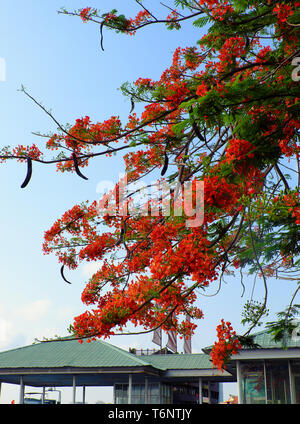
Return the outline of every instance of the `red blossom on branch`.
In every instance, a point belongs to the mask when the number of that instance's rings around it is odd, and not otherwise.
[[[232,355],[236,355],[241,348],[241,345],[237,337],[235,332],[232,327],[230,322],[225,322],[222,318],[221,324],[217,326],[217,334],[218,340],[212,348],[210,355],[214,366],[221,370],[226,369],[226,364]]]

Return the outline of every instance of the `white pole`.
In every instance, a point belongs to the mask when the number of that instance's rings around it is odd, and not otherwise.
[[[82,401],[84,405],[85,403],[85,386],[83,386],[82,391]]]
[[[25,387],[24,384],[24,380],[23,376],[20,376],[20,385],[19,402],[20,404],[24,404],[24,391]]]
[[[128,404],[131,404],[132,402],[132,376],[133,375],[129,374],[129,378],[128,393]]]
[[[209,380],[208,383],[208,403],[211,404],[211,384]]]
[[[242,384],[242,378],[240,362],[238,359],[236,362],[237,375],[238,391],[238,402],[239,404],[243,404]]]
[[[296,404],[295,388],[294,383],[294,377],[292,372],[291,363],[292,362],[288,361],[289,380],[290,392],[290,396],[291,404]]]
[[[73,402],[71,403],[75,404],[76,402],[76,377],[77,376],[73,375]]]
[[[203,403],[203,399],[202,384],[202,378],[199,378],[199,404],[202,404]]]

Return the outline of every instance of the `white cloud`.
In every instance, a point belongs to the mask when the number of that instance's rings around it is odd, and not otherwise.
[[[16,331],[12,323],[9,321],[0,317],[0,348],[2,349],[6,347],[6,346],[10,344],[16,335]]]
[[[73,319],[73,318],[77,312],[73,308],[69,306],[65,306],[58,309],[57,314],[56,314],[58,319],[61,321],[63,321]]]
[[[83,265],[82,270],[83,275],[88,278],[91,278],[94,273],[95,273],[102,267],[103,263],[102,261],[98,261],[94,262],[89,262]]]
[[[50,300],[45,299],[41,299],[36,301],[35,301],[26,305],[22,307],[18,308],[17,314],[22,318],[26,320],[33,321],[35,321],[39,320],[45,316],[48,312],[51,305],[51,304]]]

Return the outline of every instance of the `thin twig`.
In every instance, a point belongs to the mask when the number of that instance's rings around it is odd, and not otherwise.
[[[141,1],[135,0],[138,5],[139,3],[139,6],[143,8],[150,16],[152,16],[155,21],[159,21],[158,20],[144,5],[139,2]]]

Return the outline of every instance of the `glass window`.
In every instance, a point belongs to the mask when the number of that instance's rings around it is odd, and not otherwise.
[[[297,374],[294,378],[295,395],[296,399],[295,400],[297,404],[300,404],[300,376],[298,375]]]
[[[291,365],[292,371],[294,374],[299,374],[300,376],[300,362],[298,361],[291,361]]]
[[[132,384],[132,391],[131,400],[132,404],[145,404],[145,388],[144,384]],[[115,384],[115,404],[128,404],[128,384]],[[160,404],[160,388],[159,384],[148,384],[148,390],[149,402],[152,404]],[[168,386],[164,386],[162,390],[162,396],[164,403],[171,403],[171,390]]]
[[[287,404],[291,402],[290,397],[289,374],[288,365],[288,361],[266,361],[266,371],[267,393],[267,403],[274,404]]]
[[[135,404],[143,404],[145,401],[145,390],[144,385],[140,384],[133,384],[132,387],[132,403]]]
[[[128,402],[128,385],[124,384],[116,384],[115,387],[115,403],[118,404],[127,404]]]
[[[150,391],[150,395],[153,396],[159,395],[159,385],[157,384],[150,384],[149,387]]]
[[[171,387],[167,385],[163,384],[162,387],[162,403],[165,404],[170,404],[171,402]]]
[[[241,363],[242,385],[243,403],[250,404],[261,404],[265,403],[265,387],[264,370],[264,366],[262,362],[258,362]]]
[[[300,404],[300,362],[298,361],[291,361],[291,365],[292,375],[293,381],[292,382],[294,389],[295,403]]]
[[[150,403],[153,404],[159,404],[160,402],[160,388],[159,384],[151,384],[149,385],[150,393]]]

